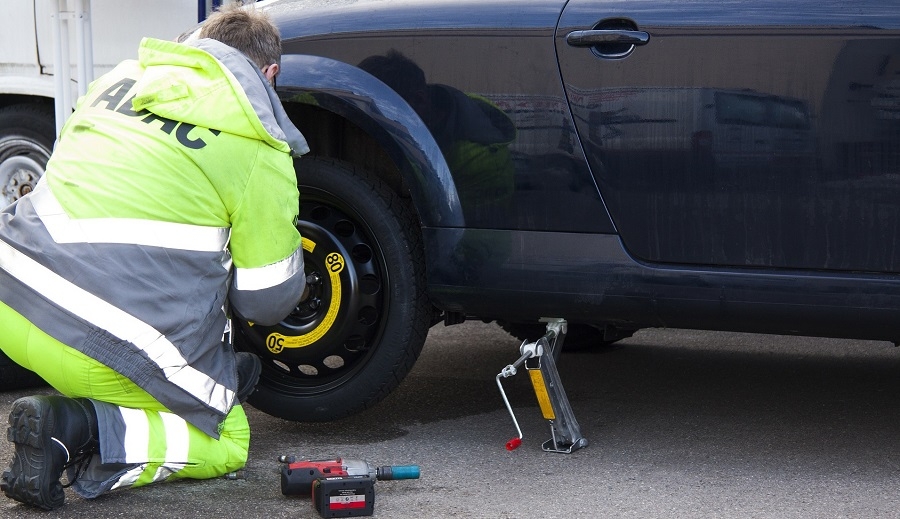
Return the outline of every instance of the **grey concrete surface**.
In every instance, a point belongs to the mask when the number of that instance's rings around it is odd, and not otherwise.
[[[254,433],[250,459],[241,479],[174,482],[111,493],[89,502],[67,492],[67,505],[49,514],[26,508],[0,495],[0,517],[55,517],[288,518],[319,517],[308,499],[281,496],[277,456],[285,453],[319,460],[338,456],[368,460],[376,464],[420,464],[420,480],[377,482],[374,517],[387,518],[900,518],[900,350],[886,343],[647,329],[609,349],[564,354],[559,362],[562,379],[590,447],[570,455],[543,453],[539,445],[549,437],[549,427],[540,414],[524,373],[504,383],[525,435],[521,448],[508,453],[503,446],[516,432],[495,385],[494,376],[517,357],[518,342],[494,325],[472,322],[452,327],[435,326],[415,370],[385,402],[358,416],[331,424],[297,424],[248,410]],[[6,415],[14,399],[30,392],[0,393],[0,414]],[[11,444],[0,441],[0,464],[11,458]]]

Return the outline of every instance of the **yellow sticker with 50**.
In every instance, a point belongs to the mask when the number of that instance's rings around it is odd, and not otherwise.
[[[341,298],[341,284],[340,275],[345,266],[345,259],[340,253],[332,252],[327,255],[325,260],[331,291],[331,299],[327,310],[321,322],[312,330],[308,333],[296,336],[288,336],[278,333],[272,333],[267,336],[266,345],[270,352],[277,354],[287,348],[300,348],[311,345],[320,339],[333,326],[340,308]],[[311,254],[315,248],[317,243],[304,237],[302,243],[303,249]]]

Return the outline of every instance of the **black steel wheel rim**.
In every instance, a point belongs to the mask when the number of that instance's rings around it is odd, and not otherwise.
[[[292,394],[314,394],[328,391],[345,383],[361,370],[374,353],[383,331],[389,295],[388,271],[383,252],[374,234],[360,214],[338,197],[321,189],[301,186],[300,214],[297,226],[304,240],[304,260],[310,293],[282,323],[270,327],[254,326],[241,319],[237,325],[251,349],[261,358],[266,386],[274,391]]]

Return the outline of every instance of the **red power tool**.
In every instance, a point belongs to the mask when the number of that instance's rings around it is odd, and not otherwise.
[[[374,481],[381,480],[418,479],[420,474],[418,465],[390,466],[377,467],[363,460],[350,460],[339,458],[331,460],[297,460],[292,456],[280,456],[279,461],[285,464],[281,471],[281,488],[284,495],[311,496],[315,507],[322,517],[343,517],[372,515],[374,507]]]

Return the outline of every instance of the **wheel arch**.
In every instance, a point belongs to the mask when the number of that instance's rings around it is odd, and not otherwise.
[[[282,71],[277,80],[279,95],[288,114],[310,143],[311,154],[340,159],[370,169],[402,195],[411,197],[423,227],[462,227],[464,223],[463,213],[450,171],[438,145],[421,119],[403,98],[375,77],[351,65],[327,58],[304,55],[287,55],[282,57]]]

